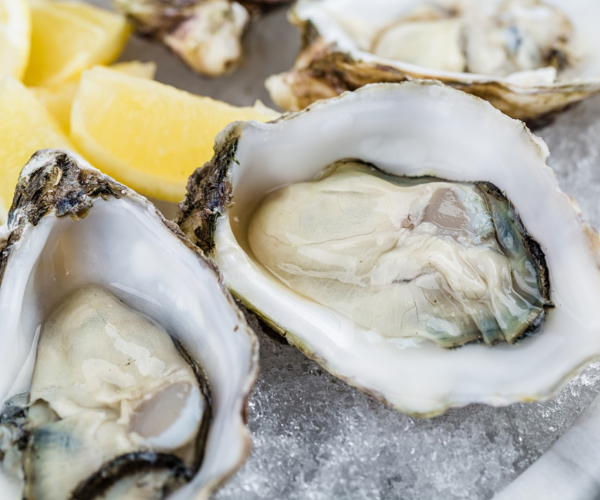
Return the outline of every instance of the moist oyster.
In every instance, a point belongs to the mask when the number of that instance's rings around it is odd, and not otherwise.
[[[550,398],[580,367],[600,354],[600,315],[594,305],[600,297],[599,243],[597,234],[581,220],[578,207],[559,190],[553,171],[545,165],[547,147],[520,122],[507,117],[482,100],[434,82],[413,82],[401,84],[377,84],[312,106],[305,111],[268,124],[247,123],[230,126],[218,138],[213,159],[191,177],[178,221],[183,230],[219,267],[230,290],[308,356],[345,381],[403,411],[424,416],[439,414],[448,408],[476,402],[498,405]],[[468,344],[458,349],[444,349],[421,335],[405,337],[386,333],[375,323],[358,322],[356,292],[344,290],[345,269],[359,264],[342,261],[349,252],[332,252],[332,246],[320,250],[318,238],[329,233],[333,242],[339,234],[334,222],[345,223],[323,197],[321,213],[304,202],[281,208],[288,218],[308,224],[304,231],[296,231],[293,223],[279,225],[279,245],[295,239],[299,249],[287,262],[289,272],[295,266],[313,272],[308,285],[300,290],[267,259],[274,250],[257,247],[248,228],[257,220],[256,210],[265,195],[285,186],[292,189],[313,180],[326,167],[347,158],[377,168],[381,175],[397,179],[429,176],[446,185],[457,197],[464,185],[488,187],[507,207],[500,227],[512,219],[505,216],[513,209],[512,227],[520,226],[521,241],[532,250],[528,261],[517,257],[514,264],[499,264],[501,277],[512,273],[513,285],[529,297],[534,307],[530,325],[540,333],[513,345]],[[354,204],[338,205],[338,211],[348,215],[348,226],[370,229],[368,220],[377,210],[378,199],[369,213],[368,201],[359,202],[366,217],[353,211]],[[413,263],[412,258],[392,260],[392,268],[381,267],[380,277],[392,282]],[[419,218],[404,224],[407,210],[393,209],[387,200],[379,211],[397,220],[398,235]],[[445,277],[446,286],[452,278],[465,279],[465,271],[479,266],[464,259]],[[460,321],[461,308],[449,303],[447,325],[439,331],[450,334],[458,323],[449,320],[453,311]],[[394,312],[388,304],[380,309],[376,300],[371,302],[372,317]],[[309,251],[317,251],[319,260],[330,268],[309,268]],[[386,245],[384,238],[364,245],[364,260],[369,260],[376,244]],[[458,260],[460,253],[433,251],[430,256]],[[488,215],[463,221],[484,229]],[[515,234],[496,227],[495,239],[506,237],[505,245]],[[417,262],[416,271],[432,275],[433,266]],[[319,272],[329,273],[326,285],[314,284]],[[481,260],[491,266],[499,250],[487,248],[493,253]],[[438,234],[441,229],[433,224],[419,229]],[[434,291],[442,293],[442,284],[425,280],[422,285],[436,285]],[[398,300],[396,309],[408,311],[406,304]],[[444,243],[459,238],[447,233]],[[501,280],[500,289],[507,290],[508,281]],[[499,302],[511,309],[505,295]],[[340,186],[331,187],[328,192],[340,191]],[[537,293],[529,285],[536,281]],[[306,261],[295,260],[299,253]],[[352,250],[350,258],[361,254]],[[546,318],[540,325],[535,318]]]
[[[75,155],[63,151],[47,150],[36,153],[21,174],[7,226],[3,227],[0,261],[0,367],[0,495],[3,499],[132,498],[151,499],[205,497],[241,464],[249,451],[250,442],[244,423],[245,402],[256,375],[258,354],[256,338],[224,288],[216,271],[175,226],[167,221],[141,196],[97,171]]]
[[[328,0],[298,0],[289,18],[304,34],[304,46],[292,70],[269,78],[267,85],[274,101],[285,110],[298,110],[319,99],[333,96],[369,83],[401,81],[426,78],[435,79],[485,99],[510,116],[532,122],[555,112],[600,90],[600,53],[595,49],[600,39],[591,19],[597,5],[590,1],[540,0],[400,0],[376,0],[372,2]]]
[[[552,307],[545,258],[538,244],[527,235],[514,209],[498,189],[491,185],[456,183],[433,178],[406,178],[387,175],[376,169],[355,161],[341,161],[330,167],[315,181],[291,184],[269,193],[259,205],[248,225],[248,243],[257,261],[297,293],[345,314],[363,327],[391,339],[413,338],[428,339],[443,347],[456,347],[469,342],[482,341],[489,345],[504,341],[512,343],[540,329],[547,309]]]
[[[229,73],[237,68],[243,57],[242,38],[252,18],[257,16],[264,10],[280,4],[287,3],[292,0],[113,0],[113,4],[133,21],[140,33],[154,37],[160,40],[187,63],[196,72],[210,76],[219,76]]]

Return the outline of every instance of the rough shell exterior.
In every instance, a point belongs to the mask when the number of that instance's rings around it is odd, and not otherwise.
[[[235,70],[243,59],[242,39],[251,19],[256,19],[263,13],[275,7],[292,2],[290,0],[155,0],[112,0],[115,7],[128,17],[140,34],[152,37],[164,43],[196,72],[209,76],[220,76]]]

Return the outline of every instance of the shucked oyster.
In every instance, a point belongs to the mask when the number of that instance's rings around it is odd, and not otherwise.
[[[236,69],[243,57],[242,37],[252,17],[257,17],[262,10],[292,0],[113,0],[114,5],[134,22],[139,32],[160,39],[195,71],[208,76],[220,76]]]
[[[3,238],[0,262],[0,495],[2,499],[54,500],[92,498],[121,499],[204,498],[244,460],[250,446],[243,420],[244,405],[256,373],[257,348],[254,336],[223,287],[215,270],[173,224],[166,222],[149,202],[67,152],[47,150],[37,153],[23,170]]]
[[[388,175],[356,162],[342,162],[329,169],[325,177],[316,181],[292,184],[270,193],[259,206],[249,224],[248,237],[250,248],[259,262],[297,293],[346,314],[361,326],[389,338],[413,337],[430,339],[445,347],[453,347],[469,342],[482,340],[489,345],[504,341],[512,343],[539,328],[550,304],[546,264],[539,246],[526,234],[517,214],[499,190],[488,184],[474,185],[441,181],[433,178],[410,179]]]
[[[474,73],[504,77],[519,72],[552,68],[561,74],[574,68],[579,64],[574,29],[567,16],[557,8],[540,0],[438,0],[434,2],[422,2],[409,9],[406,14],[376,32],[369,46],[363,48],[378,56],[438,70]]]
[[[87,286],[70,295],[43,325],[39,338],[29,404],[22,409],[23,429],[30,434],[23,455],[25,486],[24,498],[61,500],[69,491],[74,498],[105,495],[111,498],[127,498],[143,495],[148,498],[157,498],[189,481],[201,462],[211,414],[209,389],[200,366],[190,364],[188,355],[182,356],[166,331],[146,317],[128,308],[105,289],[97,286]]]
[[[305,45],[292,71],[269,78],[267,85],[276,104],[287,110],[298,110],[320,98],[329,97],[370,83],[397,82],[419,78],[433,78],[486,99],[507,114],[519,119],[534,120],[580,100],[600,90],[600,54],[596,48],[600,39],[592,19],[599,6],[588,0],[377,0],[370,2],[355,0],[299,0],[289,18],[304,32]]]
[[[218,264],[230,289],[291,342],[338,377],[404,411],[421,415],[435,415],[450,407],[480,402],[498,405],[549,398],[584,364],[600,354],[600,277],[597,234],[580,220],[578,207],[559,190],[555,176],[545,164],[547,147],[518,121],[507,118],[484,101],[433,82],[417,82],[398,85],[374,85],[310,107],[306,112],[290,115],[270,124],[249,123],[230,127],[218,138],[214,159],[191,177],[179,219],[182,229]],[[513,342],[532,330],[540,334],[511,345],[466,344],[459,349],[440,348],[475,339]]]

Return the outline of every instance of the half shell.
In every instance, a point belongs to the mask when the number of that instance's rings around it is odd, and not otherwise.
[[[598,267],[599,235],[580,219],[579,207],[559,189],[554,172],[544,164],[549,153],[545,144],[517,120],[512,120],[482,100],[434,82],[415,82],[398,85],[386,84],[373,85],[312,106],[306,110],[267,124],[249,123],[232,125],[217,138],[213,160],[191,176],[179,218],[182,229],[220,268],[229,289],[297,347],[336,376],[403,411],[424,416],[436,415],[451,407],[477,402],[498,405],[551,398],[586,363],[600,355],[600,271]],[[345,158],[359,159],[395,176],[432,176],[455,181],[489,181],[502,190],[511,201],[530,235],[538,242],[547,259],[554,309],[549,311],[541,334],[514,345],[469,345],[449,351],[428,342],[393,345],[354,323],[348,316],[297,294],[257,263],[247,241],[247,228],[254,210],[264,194],[285,185],[313,179],[326,166]]]
[[[218,272],[185,237],[175,225],[166,221],[146,199],[91,167],[79,157],[65,151],[45,150],[35,154],[22,172],[7,226],[3,227],[0,263],[0,409],[9,398],[30,390],[39,332],[50,313],[74,291],[88,285],[102,286],[129,307],[145,315],[163,327],[205,371],[212,393],[212,421],[205,446],[203,464],[191,481],[173,494],[171,498],[205,498],[241,465],[250,450],[250,439],[245,423],[245,405],[257,374],[257,340],[222,284]],[[0,498],[8,500],[21,498],[22,485],[0,468]]]
[[[577,69],[564,77],[555,78],[555,73],[541,70],[502,77],[479,74],[433,69],[379,56],[365,50],[364,37],[369,39],[395,19],[400,18],[416,6],[427,3],[414,0],[376,0],[369,2],[358,0],[299,0],[290,13],[289,19],[302,33],[304,41],[303,48],[291,71],[267,79],[267,86],[274,101],[283,109],[297,111],[319,99],[332,97],[348,90],[354,90],[369,83],[388,82],[399,82],[416,79],[436,79],[454,87],[485,99],[509,116],[532,122],[600,91],[600,33],[594,21],[600,13],[600,6],[591,0],[544,0],[545,4],[556,7],[567,16],[573,26],[574,35],[583,54],[583,59]]]

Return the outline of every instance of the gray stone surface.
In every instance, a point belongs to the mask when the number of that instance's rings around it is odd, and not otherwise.
[[[248,499],[432,499],[488,499],[507,485],[554,443],[574,421],[599,390],[600,364],[592,365],[554,400],[544,403],[518,404],[503,408],[472,405],[430,420],[413,419],[383,406],[334,378],[251,318],[261,342],[261,372],[249,409],[249,424],[254,442],[253,454],[242,468],[214,497],[219,500]],[[236,104],[251,104],[258,98],[271,105],[263,85],[264,79],[272,73],[287,69],[293,61],[299,42],[297,34],[285,22],[285,12],[280,10],[269,15],[253,26],[247,38],[248,54],[245,64],[237,73],[219,80],[210,80],[196,76],[163,48],[145,40],[133,38],[122,59],[156,60],[159,64],[158,79],[193,92],[218,98]],[[550,165],[555,169],[563,189],[580,202],[585,217],[596,226],[600,226],[600,145],[600,96],[568,111],[553,124],[537,132],[548,144],[551,152]],[[108,0],[95,0],[98,5],[108,6]]]

